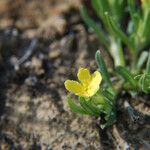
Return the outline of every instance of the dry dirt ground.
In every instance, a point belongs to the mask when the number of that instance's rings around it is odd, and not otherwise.
[[[133,104],[136,110],[142,113],[143,120],[138,123],[131,124],[131,120],[123,119],[124,109],[118,109],[118,123],[111,128],[103,131],[98,128],[98,121],[95,117],[82,116],[72,113],[68,108],[66,99],[67,93],[64,87],[64,81],[68,78],[74,79],[79,66],[91,68],[92,72],[96,67],[94,60],[94,53],[97,48],[100,48],[99,42],[93,33],[88,31],[84,25],[79,15],[80,0],[43,0],[42,2],[39,0],[0,0],[0,150],[91,150],[112,149],[117,150],[140,149],[147,149],[150,145],[150,126],[149,128],[150,121],[149,96],[145,96],[146,102],[142,99]],[[123,104],[120,101],[119,107]]]

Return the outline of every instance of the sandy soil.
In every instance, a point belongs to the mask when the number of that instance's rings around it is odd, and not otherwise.
[[[123,108],[123,101],[127,96],[122,94],[118,100],[118,121],[114,126],[105,130],[100,130],[98,126],[99,121],[96,117],[82,116],[72,113],[68,108],[66,100],[67,92],[64,87],[64,81],[68,78],[74,79],[79,66],[90,68],[92,72],[96,67],[94,60],[94,53],[98,48],[102,48],[98,40],[94,34],[87,30],[79,15],[80,0],[73,1],[71,0],[47,0],[42,1],[26,0],[1,0],[0,5],[0,91],[0,149],[5,150],[72,150],[91,150],[112,149],[116,150],[133,149],[148,149],[150,137],[150,121],[149,96],[141,94],[136,100],[130,100],[135,109],[140,113],[142,120],[133,123],[128,116]],[[106,63],[112,67],[110,60],[103,51]]]

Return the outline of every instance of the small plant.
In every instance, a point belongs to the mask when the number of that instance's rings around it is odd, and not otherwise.
[[[105,122],[100,124],[101,128],[104,128],[113,124],[116,120],[116,104],[117,98],[123,90],[124,92],[130,93],[133,98],[135,96],[142,92],[146,94],[150,93],[150,52],[146,51],[147,50],[143,51],[143,49],[150,45],[150,0],[142,0],[141,7],[136,5],[135,0],[122,1],[124,0],[91,0],[94,9],[97,15],[100,19],[102,24],[97,23],[89,16],[85,7],[83,5],[81,8],[81,15],[86,24],[95,32],[109,54],[113,58],[114,62],[114,68],[110,74],[104,60],[99,50],[95,53],[95,59],[98,66],[98,71],[96,71],[92,74],[90,74],[89,70],[84,68],[80,68],[77,75],[80,82],[69,80],[65,81],[65,86],[68,91],[77,95],[79,99],[78,104],[70,97],[68,97],[68,102],[69,106],[73,112],[83,114],[96,116],[98,117],[103,113]],[[133,109],[128,102],[125,102],[128,112],[133,119],[131,120],[135,120],[139,117],[135,115]],[[130,18],[126,28],[123,28],[123,22],[128,14],[130,14]],[[128,60],[132,63],[126,64],[126,54],[130,54],[130,56],[127,60]],[[99,88],[102,78],[103,82]],[[112,77],[116,79],[114,82],[112,79]],[[129,50],[125,53],[125,49]],[[144,68],[145,63],[146,67]]]
[[[96,22],[89,16],[87,10],[83,5],[81,8],[81,15],[83,19],[90,29],[91,28],[96,33],[99,39],[109,54],[113,59],[115,68],[114,73],[116,72],[126,80],[121,84],[126,90],[135,92],[141,91],[149,94],[149,84],[150,78],[149,74],[150,74],[149,64],[148,51],[144,51],[142,50],[149,46],[150,42],[150,0],[141,0],[141,5],[137,5],[135,0],[129,0],[125,1],[121,0],[91,0],[92,7],[94,8],[96,15],[100,18],[101,24]],[[145,72],[143,74],[143,66],[146,61],[148,57],[147,67]],[[130,16],[126,26],[123,24],[124,20],[128,20],[127,19],[128,14]],[[126,59],[125,55],[129,54],[127,61],[131,62],[130,64],[126,64]],[[128,50],[128,54],[126,51],[124,50]]]
[[[102,90],[99,86],[101,82],[102,78],[100,72],[96,71],[92,74],[90,74],[89,70],[85,68],[80,68],[77,75],[80,82],[71,80],[66,80],[65,82],[65,86],[67,90],[76,95],[77,95],[79,100],[80,106],[75,103],[74,100],[70,97],[68,97],[68,102],[69,106],[73,112],[83,114],[95,116],[98,116],[103,113],[105,116],[104,118],[106,122],[103,124],[101,124],[101,128],[103,128],[110,125],[115,122],[116,118],[115,109],[115,95],[112,94],[112,93],[105,89],[106,90]]]
[[[139,60],[139,55],[141,55],[142,50],[149,45],[150,39],[150,5],[150,0],[142,0],[141,3],[141,7],[137,5],[135,0],[91,0],[91,2],[96,14],[100,19],[101,23],[98,23],[92,19],[93,18],[88,15],[87,9],[83,6],[81,8],[81,15],[83,19],[90,29],[92,29],[97,35],[100,41],[111,55],[114,61],[115,66],[122,65],[120,66],[125,66],[124,49],[127,49],[130,54],[130,59],[132,63],[130,67],[132,72],[135,72],[135,68],[137,68],[138,67],[136,62]],[[131,16],[130,17],[127,25],[125,25],[125,19],[126,21],[129,14]]]
[[[76,104],[74,100],[69,96],[68,99],[68,104],[70,108],[73,112],[82,114],[86,115],[90,115],[99,117],[102,114],[104,114],[105,123],[101,124],[101,128],[104,128],[113,124],[116,120],[116,99],[122,88],[127,91],[133,93],[134,95],[141,91],[146,93],[150,93],[150,53],[149,55],[145,72],[142,74],[136,75],[132,75],[126,68],[122,66],[118,66],[115,71],[125,80],[123,81],[122,79],[118,80],[118,85],[120,82],[122,83],[119,88],[116,89],[111,80],[111,77],[108,71],[105,63],[100,53],[100,51],[97,51],[95,57],[98,67],[100,72],[96,71],[92,74],[90,74],[89,70],[85,68],[80,68],[78,72],[77,76],[80,82],[72,80],[66,80],[65,82],[65,86],[68,91],[78,96],[79,102],[80,105]],[[101,82],[101,81],[103,77],[104,82],[102,86],[100,88],[99,86]]]

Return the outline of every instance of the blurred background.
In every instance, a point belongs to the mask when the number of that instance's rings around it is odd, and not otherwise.
[[[89,0],[0,0],[0,150],[117,150],[137,150],[141,148],[141,150],[147,150],[142,144],[147,146],[149,150],[150,144],[149,123],[150,118],[147,114],[150,112],[149,105],[149,94],[144,95],[141,92],[134,100],[128,93],[122,92],[117,99],[117,121],[112,127],[102,130],[99,128],[100,120],[94,117],[88,116],[84,116],[71,112],[67,104],[67,99],[68,93],[64,86],[65,79],[76,79],[76,74],[79,67],[87,67],[92,72],[97,69],[94,58],[96,50],[100,49],[106,64],[110,71],[114,69],[114,63],[112,59],[106,51],[106,48],[102,46],[102,38],[98,39],[96,35],[87,27],[81,18],[80,13],[80,7],[83,2],[86,7],[90,17],[100,25],[102,20],[98,19],[92,8]],[[123,106],[123,102],[128,99],[140,116],[138,122],[133,121],[128,115]],[[127,13],[127,17],[121,23],[126,25],[129,20],[129,15],[125,6],[125,10],[121,10],[122,14]],[[140,0],[135,1],[138,9],[141,4]],[[125,48],[125,57],[128,60],[128,53]],[[133,62],[127,60],[127,64]],[[109,47],[112,44],[108,41]],[[113,51],[114,56],[118,55]],[[120,0],[121,3],[126,1]],[[108,34],[104,32],[107,36]]]
[[[87,67],[94,70],[96,66],[94,62],[94,53],[97,48],[100,48],[99,42],[94,34],[88,31],[81,19],[79,13],[79,8],[81,4],[81,0],[0,0],[0,149],[3,150],[82,150],[96,150],[101,149],[98,130],[96,126],[96,119],[86,116],[82,116],[72,113],[67,106],[67,101],[66,99],[67,93],[64,87],[64,82],[67,78],[74,79],[78,68],[80,67]]]

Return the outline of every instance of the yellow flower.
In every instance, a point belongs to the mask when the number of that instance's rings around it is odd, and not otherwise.
[[[80,68],[78,71],[78,72],[77,76],[80,82],[72,80],[66,80],[65,83],[64,83],[67,90],[75,94],[76,95],[84,97],[90,97],[94,95],[98,90],[99,89],[99,85],[101,82],[102,78],[101,74],[97,71],[96,71],[92,74],[90,74],[89,70],[85,68]]]

